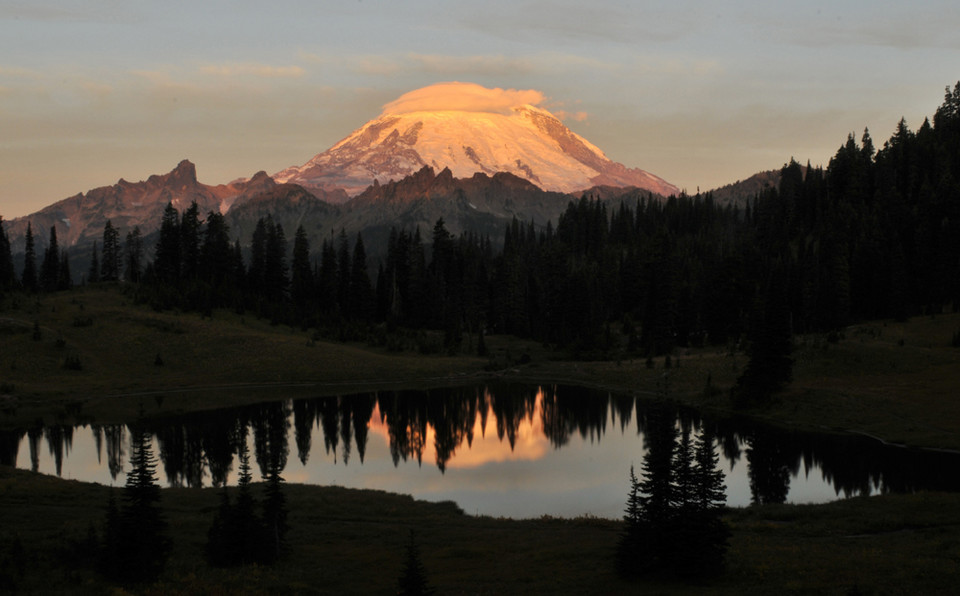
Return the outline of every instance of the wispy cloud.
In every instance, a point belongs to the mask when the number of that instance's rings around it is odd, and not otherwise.
[[[4,77],[24,79],[36,79],[41,78],[42,75],[36,71],[19,67],[10,67],[0,66],[0,77]]]
[[[695,34],[700,24],[710,12],[712,4],[703,0],[675,0],[668,11],[658,2],[629,2],[605,5],[600,9],[593,5],[575,0],[543,0],[523,2],[509,0],[484,4],[483,8],[463,17],[459,25],[495,37],[512,40],[530,38],[564,39],[572,41],[632,42],[641,41],[673,41]]]
[[[202,74],[224,77],[250,77],[273,78],[300,78],[306,73],[302,67],[296,65],[276,66],[253,62],[233,62],[220,64],[209,64],[201,66],[199,70]]]
[[[572,112],[561,109],[557,110],[553,110],[552,113],[561,120],[566,121],[585,122],[589,117],[586,111],[578,111]]]
[[[135,8],[134,4],[123,0],[14,0],[3,2],[0,6],[0,19],[24,20],[54,22],[115,22],[127,20],[131,17]]]
[[[635,74],[646,75],[695,76],[722,74],[724,69],[721,63],[715,59],[711,59],[684,57],[675,57],[655,55],[648,55],[636,59],[625,67]]]
[[[444,75],[460,75],[467,73],[482,75],[521,75],[536,72],[536,66],[531,58],[521,57],[509,57],[502,55],[481,55],[459,56],[436,54],[421,54],[411,53],[404,58],[415,67],[427,72]]]
[[[842,3],[802,12],[787,21],[778,13],[764,10],[743,19],[757,24],[756,29],[764,40],[818,48],[866,46],[910,50],[928,48],[947,48],[960,49],[960,39],[956,32],[956,23],[960,17],[960,5],[951,1],[936,0],[924,2],[922,8],[915,5],[878,0],[873,10],[851,12]],[[920,10],[931,18],[917,19]]]
[[[453,79],[468,79],[472,77],[525,77],[587,69],[595,71],[609,71],[617,69],[617,64],[575,54],[552,52],[540,52],[526,55],[512,56],[501,54],[473,54],[467,55],[414,53],[384,54],[330,55],[301,51],[298,57],[304,62],[328,69],[339,69],[355,74],[371,76],[399,76],[418,74],[447,77]]]

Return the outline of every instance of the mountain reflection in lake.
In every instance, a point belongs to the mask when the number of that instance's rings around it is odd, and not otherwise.
[[[620,518],[629,488],[628,475],[631,464],[639,470],[645,450],[644,433],[652,408],[665,408],[633,397],[574,387],[499,385],[417,391],[391,391],[266,403],[216,411],[152,418],[145,425],[153,432],[160,461],[157,474],[171,486],[207,486],[236,482],[238,436],[247,436],[253,458],[263,475],[268,461],[279,460],[286,481],[385,490],[429,500],[455,500],[467,513],[517,517],[593,515]],[[701,420],[693,411],[670,409],[679,426],[696,430],[708,427],[718,439],[730,506],[780,502],[820,502],[851,495],[924,490],[960,491],[960,480],[949,471],[958,469],[960,455],[888,447],[864,437],[799,433],[738,421]],[[87,481],[123,485],[129,439],[127,427],[88,424],[81,427],[51,426],[0,432],[0,463]]]

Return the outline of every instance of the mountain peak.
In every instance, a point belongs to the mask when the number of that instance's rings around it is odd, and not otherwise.
[[[197,183],[196,166],[190,161],[184,158],[168,176],[171,181],[181,181],[187,183]]]
[[[450,82],[433,85],[412,91],[385,105],[381,114],[326,151],[317,155],[302,166],[290,167],[272,176],[279,183],[291,182],[310,188],[326,189],[340,186],[353,196],[378,180],[399,180],[428,166],[434,171],[450,170],[450,177],[467,178],[476,173],[493,174],[506,172],[527,180],[545,190],[575,192],[601,183],[618,186],[635,186],[664,195],[679,193],[679,189],[654,175],[613,162],[599,148],[570,130],[553,114],[537,105],[544,101],[544,95],[536,90],[490,89],[471,83]]]
[[[191,161],[184,159],[172,170],[168,173],[163,175],[151,175],[148,179],[146,183],[156,185],[166,185],[180,187],[194,186],[198,183],[195,166]],[[122,178],[118,183],[120,185],[131,185]]]

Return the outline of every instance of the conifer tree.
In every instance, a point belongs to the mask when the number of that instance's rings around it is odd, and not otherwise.
[[[162,216],[159,232],[159,237],[155,246],[154,255],[154,270],[158,283],[178,285],[180,276],[180,257],[181,251],[179,225],[179,214],[169,201]]]
[[[100,281],[100,268],[99,263],[97,242],[94,241],[91,252],[91,259],[87,274],[87,283],[96,283]]]
[[[246,425],[241,428],[238,441],[239,472],[236,503],[231,504],[226,484],[222,490],[220,507],[208,532],[207,559],[213,566],[226,567],[268,562],[269,543],[262,520],[256,513],[256,501],[251,492],[252,477],[246,438]]]
[[[297,227],[294,239],[291,268],[291,298],[296,316],[302,320],[311,309],[311,304],[314,293],[313,271],[310,261],[310,252],[309,241],[302,225]]]
[[[642,559],[649,554],[644,551],[645,527],[640,496],[640,485],[631,464],[629,479],[630,489],[623,521],[624,527],[619,538],[617,548],[617,569],[621,575],[629,577],[639,574]]]
[[[41,266],[39,282],[42,290],[46,292],[57,291],[59,280],[60,252],[57,240],[56,230],[56,226],[51,226],[49,242],[44,254]]]
[[[121,253],[120,248],[119,233],[117,229],[113,227],[111,220],[107,220],[104,227],[102,242],[102,257],[100,266],[99,279],[102,281],[119,281]]]
[[[251,293],[259,299],[263,298],[265,294],[266,246],[267,238],[267,222],[272,227],[272,218],[269,216],[259,218],[252,234],[251,239],[251,255],[248,270],[247,280]]]
[[[136,226],[127,234],[124,247],[125,257],[125,279],[132,283],[139,283],[141,279],[143,247],[141,233],[138,225]]]
[[[354,316],[361,321],[367,321],[372,317],[374,306],[374,292],[367,269],[367,256],[362,236],[358,231],[353,253],[350,280],[350,301],[353,306]]]
[[[3,225],[3,219],[0,215],[0,291],[7,291],[12,290],[15,286],[17,281],[13,262],[11,244],[10,246],[9,238]]]
[[[725,492],[724,477],[722,471],[718,469],[719,457],[714,448],[714,436],[712,432],[704,429],[697,438],[694,449],[694,464],[695,488],[693,502],[698,511],[717,510],[723,507],[725,503]]]
[[[124,583],[136,583],[155,580],[163,570],[170,548],[170,542],[166,534],[166,523],[159,508],[160,490],[155,478],[156,461],[152,452],[150,434],[141,428],[132,428],[131,433],[131,466],[123,492],[123,506],[118,512],[108,509],[105,539],[112,541],[104,544],[105,568],[109,577]]]
[[[59,268],[58,290],[66,290],[71,288],[73,284],[69,261],[69,257],[67,249],[63,249],[61,252],[61,256]]]
[[[276,312],[282,305],[286,299],[288,286],[288,269],[286,257],[287,248],[284,231],[280,223],[271,224],[272,220],[268,215],[265,250],[264,289],[266,296]]]
[[[353,306],[350,302],[350,295],[349,291],[350,287],[351,261],[350,257],[349,242],[345,229],[341,228],[338,238],[337,259],[337,300],[340,310],[346,315],[352,315],[353,310]]]
[[[717,458],[713,449],[713,436],[704,431],[695,443],[691,443],[689,430],[684,430],[678,445],[676,429],[667,426],[674,421],[662,411],[653,411],[646,429],[647,449],[643,463],[643,481],[638,480],[631,466],[630,477],[631,486],[624,518],[624,528],[617,546],[617,568],[622,575],[630,577],[653,573],[689,578],[700,578],[715,575],[722,571],[729,533],[720,516],[724,500],[722,473],[716,470]]]
[[[191,281],[197,278],[200,256],[201,230],[202,224],[198,204],[194,201],[182,214],[179,227],[180,245],[180,280]]]
[[[680,439],[677,445],[673,464],[674,476],[673,488],[675,496],[675,508],[682,510],[691,509],[695,498],[697,480],[694,470],[694,451],[689,428],[684,428],[680,435]]]
[[[750,359],[745,370],[732,390],[735,408],[768,403],[776,392],[780,390],[790,381],[792,374],[790,313],[785,274],[781,265],[776,264],[768,279],[763,301],[755,306],[754,320],[751,326],[750,341],[748,352]]]
[[[267,562],[280,558],[284,551],[286,542],[286,534],[288,529],[286,499],[282,486],[283,479],[280,475],[281,466],[279,461],[275,458],[271,458],[269,473],[266,479],[267,483],[265,493],[263,521],[266,532],[264,546],[266,550],[264,558]]]
[[[319,305],[320,311],[329,316],[336,312],[340,306],[338,300],[338,280],[337,255],[332,241],[324,239],[322,244],[321,255],[317,284],[318,285]]]
[[[199,279],[206,285],[210,298],[206,308],[224,305],[228,293],[227,284],[234,283],[235,271],[233,250],[230,243],[229,228],[223,215],[217,212],[210,211],[207,216],[201,248],[199,253],[198,272]]]
[[[25,291],[34,292],[38,290],[38,283],[36,265],[35,243],[32,228],[31,222],[28,222],[25,237],[24,265],[22,271],[21,280],[21,284]]]
[[[419,550],[413,530],[410,530],[409,540],[405,550],[404,564],[399,578],[397,594],[405,596],[422,596],[433,594],[434,590],[429,584],[426,575],[426,570],[421,560]]]
[[[692,474],[692,499],[676,518],[674,533],[673,566],[675,574],[682,577],[699,578],[714,576],[722,571],[730,533],[728,528],[721,518],[722,509],[725,501],[723,475],[717,468],[718,458],[713,448],[713,437],[709,432],[703,431],[694,446]]]

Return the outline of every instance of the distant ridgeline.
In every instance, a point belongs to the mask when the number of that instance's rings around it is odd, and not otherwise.
[[[677,347],[731,342],[745,336],[758,342],[767,330],[786,326],[787,332],[835,331],[854,321],[960,309],[960,82],[915,133],[902,119],[891,137],[878,151],[866,130],[859,143],[851,133],[824,170],[791,162],[781,169],[778,185],[761,190],[744,208],[733,202],[720,206],[711,194],[613,202],[586,197],[570,203],[557,222],[541,226],[515,220],[507,226],[502,247],[485,232],[450,233],[441,217],[425,238],[418,229],[392,229],[383,261],[369,264],[362,234],[328,237],[312,248],[302,227],[295,231],[290,253],[284,229],[267,215],[252,233],[249,253],[231,238],[226,218],[213,212],[204,220],[197,208],[165,211],[156,244],[146,245],[135,230],[106,229],[89,271],[72,271],[62,254],[27,254],[34,261],[15,271],[6,232],[0,238],[0,287],[3,291],[56,291],[82,279],[123,279],[136,299],[159,308],[232,308],[346,339],[365,339],[398,349],[415,346],[424,351],[483,348],[483,333],[508,333],[566,347],[581,355],[662,355]],[[426,336],[441,338],[431,343],[419,330],[443,331]]]

